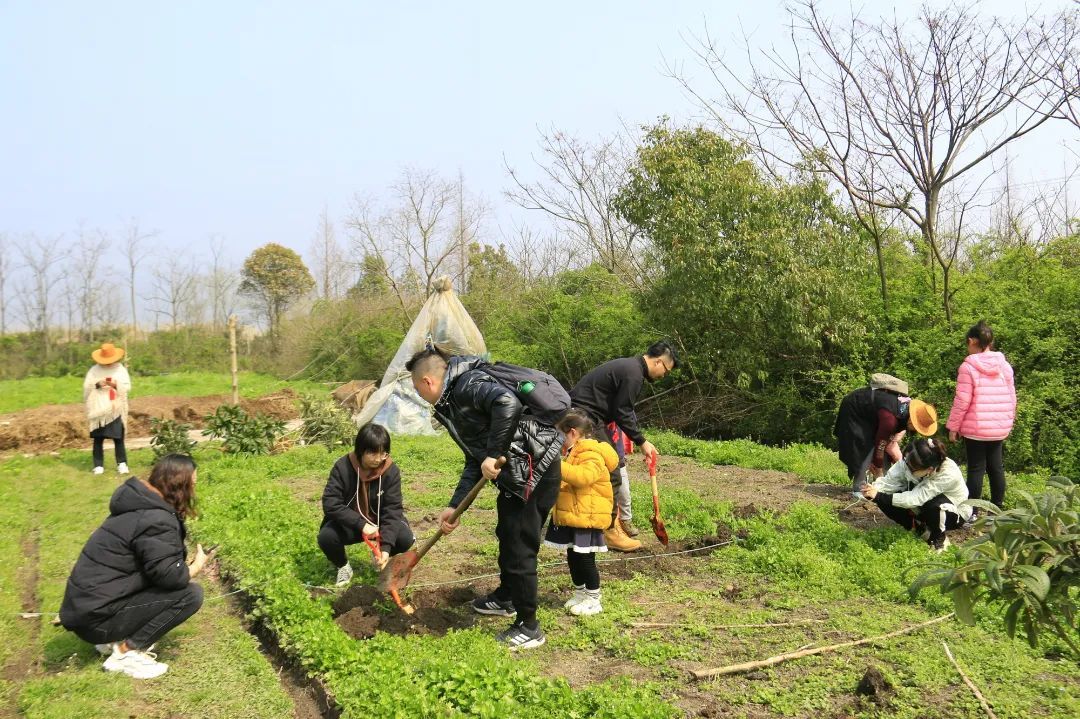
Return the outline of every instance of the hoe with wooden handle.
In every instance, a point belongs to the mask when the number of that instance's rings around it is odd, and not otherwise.
[[[435,535],[417,549],[413,549],[393,557],[381,572],[378,587],[382,591],[389,593],[399,608],[407,614],[413,614],[414,610],[412,606],[402,601],[399,592],[407,586],[411,578],[412,570],[418,563],[444,535],[440,524]],[[483,474],[474,486],[450,516],[449,523],[453,524],[470,506],[488,481]],[[506,457],[500,457],[496,462],[496,468],[502,468],[506,462]]]

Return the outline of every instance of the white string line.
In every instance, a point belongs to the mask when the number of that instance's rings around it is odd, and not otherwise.
[[[735,543],[736,539],[727,541],[678,551],[620,557],[604,558],[596,559],[597,563],[604,563],[638,561],[681,555],[713,549]],[[472,582],[481,579],[492,578],[500,576],[499,572],[479,575],[442,582],[410,584],[408,588],[415,589],[428,588]],[[15,612],[14,614],[26,619],[48,616],[58,616],[58,612]],[[216,601],[246,591],[242,589],[238,589],[209,598],[203,602]],[[537,565],[537,570],[565,564],[565,560],[555,560]],[[336,588],[300,583],[306,588],[324,591],[333,592]]]

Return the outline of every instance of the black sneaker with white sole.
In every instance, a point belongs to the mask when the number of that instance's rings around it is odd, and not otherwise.
[[[496,640],[508,646],[511,651],[541,647],[547,639],[539,625],[532,630],[520,623],[516,623],[496,636]]]
[[[510,617],[517,614],[512,602],[500,600],[491,595],[483,596],[473,600],[471,604],[473,610],[479,614]]]

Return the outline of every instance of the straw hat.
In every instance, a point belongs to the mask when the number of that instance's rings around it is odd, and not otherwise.
[[[914,430],[921,435],[929,437],[934,436],[937,432],[938,428],[937,413],[933,405],[917,399],[911,399],[909,409],[909,423]]]
[[[113,343],[103,343],[100,348],[91,353],[92,359],[97,363],[101,365],[109,365],[121,361],[125,355],[125,349],[115,347]]]

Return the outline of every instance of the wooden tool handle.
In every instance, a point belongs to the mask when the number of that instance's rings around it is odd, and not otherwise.
[[[482,473],[480,478],[474,486],[462,501],[454,510],[449,519],[450,523],[456,522],[459,518],[470,506],[489,480]],[[444,535],[440,524],[437,531],[433,537],[426,542],[417,550],[414,564],[420,561],[423,557]],[[501,469],[506,463],[506,457],[500,457],[496,462],[496,468]]]
[[[654,499],[658,499],[658,490],[657,477],[656,473],[652,473],[650,476],[652,488],[652,492]]]

